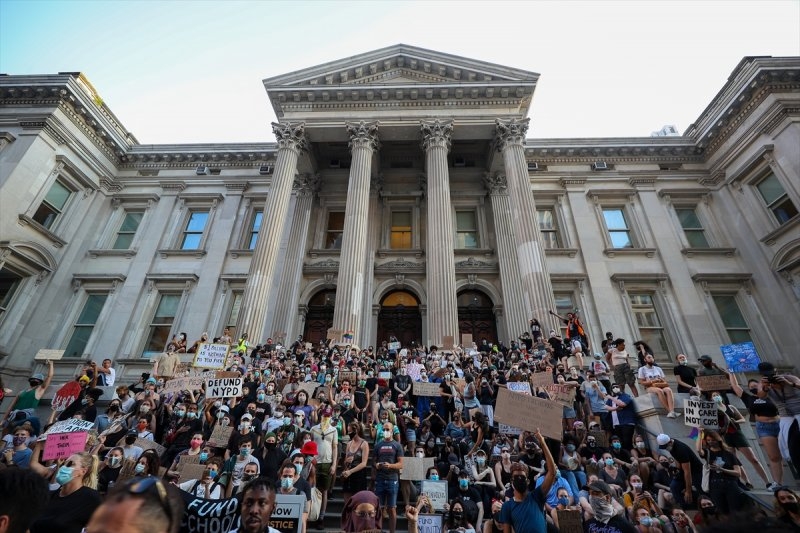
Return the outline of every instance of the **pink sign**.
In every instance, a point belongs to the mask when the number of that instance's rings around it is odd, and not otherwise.
[[[88,432],[73,432],[69,433],[60,433],[47,435],[43,456],[44,460],[68,458],[71,454],[84,451],[88,435]]]

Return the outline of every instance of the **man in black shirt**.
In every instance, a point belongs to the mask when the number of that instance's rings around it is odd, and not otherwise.
[[[627,521],[623,516],[615,515],[614,508],[611,503],[612,491],[608,484],[600,480],[596,480],[588,485],[589,495],[589,502],[593,511],[593,517],[583,523],[583,529],[585,533],[638,533],[637,528]]]
[[[679,469],[678,476],[672,480],[670,489],[678,505],[684,508],[694,502],[693,487],[698,493],[701,489],[703,463],[694,451],[687,445],[664,434],[660,434],[657,438],[658,449],[666,450],[670,453]]]
[[[459,473],[458,480],[458,486],[451,499],[457,497],[458,497],[465,501],[471,501],[477,506],[478,512],[478,518],[475,524],[482,523],[484,513],[483,500],[480,492],[476,486],[472,483],[470,483],[468,471],[463,470]]]

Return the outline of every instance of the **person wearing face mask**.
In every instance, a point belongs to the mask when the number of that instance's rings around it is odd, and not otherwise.
[[[586,473],[583,471],[581,458],[577,451],[576,440],[570,435],[566,435],[562,442],[561,453],[558,464],[560,472],[563,478],[567,480],[572,490],[571,492],[573,496],[578,496],[579,488],[586,484]]]
[[[589,496],[589,503],[591,507],[593,515],[590,519],[584,521],[584,532],[590,532],[601,531],[604,533],[638,533],[636,528],[621,516],[615,514],[615,509],[612,503],[613,490],[606,483],[601,480],[596,480],[588,484]]]
[[[556,481],[557,467],[544,438],[537,429],[535,436],[545,456],[546,473],[533,491],[529,491],[529,470],[527,466],[521,463],[514,463],[511,468],[512,479],[511,484],[513,491],[510,498],[504,503],[501,509],[499,521],[503,526],[505,533],[511,533],[512,529],[517,533],[529,533],[545,531],[545,517],[544,512],[547,496]]]
[[[665,434],[659,434],[656,439],[659,449],[668,451],[674,460],[677,468],[677,475],[671,479],[670,488],[675,501],[681,506],[691,505],[694,500],[694,492],[701,492],[703,463],[694,451],[687,445]]]
[[[787,487],[781,487],[775,491],[774,497],[773,508],[778,519],[782,523],[791,531],[797,532],[800,531],[800,497],[792,490]]]
[[[399,488],[399,474],[403,464],[403,447],[394,437],[394,425],[387,421],[382,425],[382,439],[376,443],[374,453],[374,461],[376,473],[375,478],[375,493],[388,512],[390,533],[395,533],[396,525],[396,505]]]
[[[491,499],[495,493],[496,481],[493,469],[487,463],[487,457],[484,450],[478,450],[473,456],[474,460],[471,469],[471,476],[474,481],[473,485],[478,489],[481,495],[480,518],[483,517],[483,510],[490,506]],[[478,520],[477,523],[482,523],[482,520]]]
[[[124,444],[122,447],[125,460],[128,459],[135,461],[137,461],[144,451],[143,448],[135,444],[138,437],[138,433],[136,429],[130,429],[125,437]]]
[[[605,409],[605,400],[608,390],[597,378],[592,370],[587,373],[587,380],[583,382],[580,389],[585,399],[584,411],[586,411],[588,420],[606,425],[607,413]]]
[[[103,462],[98,475],[98,488],[101,493],[106,493],[109,489],[109,485],[113,485],[117,480],[122,468],[124,459],[124,451],[122,447],[113,447],[107,454],[104,462]]]
[[[249,464],[255,464],[256,474],[260,472],[260,465],[258,459],[252,455],[253,445],[252,436],[241,436],[238,442],[238,453],[225,461],[220,478],[220,483],[226,485],[226,498],[230,498],[233,494],[238,492],[243,483],[245,466]]]
[[[617,383],[612,386],[612,394],[605,397],[605,408],[607,412],[606,421],[610,424],[607,428],[620,437],[621,448],[629,452],[633,447],[633,438],[635,431],[637,416],[633,400],[633,398],[625,393]]]
[[[343,482],[342,487],[343,497],[346,501],[350,496],[367,488],[367,483],[369,452],[369,446],[366,441],[362,437],[362,428],[359,422],[354,421],[348,424],[347,429],[349,440],[345,450],[344,467],[342,474]]]
[[[173,414],[173,420],[166,440],[170,445],[164,455],[162,462],[162,466],[168,467],[178,454],[182,451],[188,448],[193,435],[198,433],[202,433],[202,422],[199,417],[196,403],[187,403],[185,404],[176,404]]]
[[[338,449],[338,432],[331,422],[333,411],[330,406],[326,406],[321,409],[320,423],[311,428],[311,434],[313,441],[317,446],[317,488],[322,492],[322,500],[319,517],[317,524],[319,529],[324,529],[324,515],[326,511],[329,491],[332,487],[333,481],[336,473],[339,454]]]
[[[602,459],[602,467],[599,472],[599,478],[610,486],[615,492],[615,496],[619,496],[621,495],[626,484],[626,474],[622,469],[618,467],[614,458],[610,453],[604,453]]]
[[[301,520],[301,524],[299,529],[299,533],[307,532],[307,525],[308,515],[311,505],[310,491],[307,495],[296,483],[300,480],[299,476],[294,466],[290,461],[285,461],[278,469],[279,480],[277,486],[278,488],[277,493],[281,495],[287,495],[303,496],[306,498],[306,502]]]
[[[662,533],[662,521],[651,514],[647,508],[640,506],[636,506],[632,515],[632,518],[636,525],[636,530],[640,533]]]
[[[723,524],[726,519],[720,512],[711,498],[706,495],[700,495],[697,501],[699,512],[694,515],[693,522],[701,531],[714,526]]]
[[[633,469],[634,465],[633,457],[630,451],[625,449],[621,442],[620,438],[613,434],[610,439],[611,445],[608,451],[614,460],[615,464],[620,468],[626,476]],[[608,479],[604,481],[611,483]]]
[[[673,373],[676,377],[678,393],[689,393],[696,388],[696,384],[697,370],[688,365],[688,357],[684,354],[677,354],[676,359],[678,364],[673,369]]]
[[[3,452],[2,457],[3,463],[7,466],[16,466],[20,468],[28,468],[34,451],[28,447],[28,442],[33,432],[31,424],[26,422],[14,429],[11,446],[6,448]]]
[[[263,446],[257,449],[255,455],[260,463],[260,470],[264,476],[273,481],[277,485],[279,481],[278,476],[278,471],[281,464],[288,459],[288,455],[278,446],[276,433],[269,432],[265,436]]]
[[[648,491],[644,490],[644,486],[642,478],[638,475],[632,474],[628,480],[630,488],[623,494],[623,503],[629,516],[634,517],[637,508],[645,508],[651,516],[657,516],[662,517],[665,522],[667,517],[663,515],[662,511],[653,497]]]
[[[138,477],[157,476],[159,471],[160,463],[158,456],[154,450],[146,450],[139,458],[134,468],[134,475]]]
[[[61,465],[56,474],[55,481],[61,487],[51,493],[50,500],[47,506],[31,525],[29,533],[79,533],[88,523],[94,510],[101,504],[101,497],[97,490],[97,481],[98,457],[85,452],[73,454]]]
[[[574,505],[574,500],[569,490],[563,488],[559,488],[556,495],[557,499],[557,506],[549,508],[549,514],[556,528],[559,528],[558,511],[571,510],[576,508]]]
[[[239,449],[240,437],[248,437],[252,444],[253,449],[256,449],[259,445],[259,437],[253,426],[253,416],[249,413],[245,413],[241,417],[238,425],[231,434],[229,438],[225,453],[225,458],[227,459],[236,454]]]
[[[218,500],[222,498],[224,493],[224,489],[215,479],[215,475],[216,471],[212,468],[206,468],[201,475],[200,479],[191,479],[183,482],[178,485],[180,489],[189,493],[196,497],[212,500]]]
[[[704,437],[698,439],[698,454],[710,467],[708,492],[713,502],[722,514],[726,515],[744,508],[748,502],[739,485],[743,470],[740,463],[728,446],[724,444],[722,437],[715,431],[705,430]]]
[[[197,458],[201,463],[204,462],[202,458],[204,441],[202,431],[193,433],[189,442],[189,448],[181,451],[175,456],[174,460],[168,470],[171,473],[178,473],[179,463],[185,459],[182,458],[186,457]]]
[[[411,406],[409,399],[403,393],[397,397],[401,407],[398,413],[398,419],[399,423],[403,429],[403,434],[405,438],[407,447],[409,454],[412,453],[416,446],[417,429],[419,426],[419,416],[415,408]]]
[[[346,533],[358,533],[369,530],[382,529],[382,525],[383,516],[379,497],[374,493],[367,491],[360,491],[349,498],[346,502],[341,515],[341,529]]]
[[[457,531],[460,533],[475,533],[475,526],[469,521],[467,510],[468,502],[459,497],[450,502],[450,507],[446,516],[446,520],[443,526],[443,530],[450,531]]]
[[[53,360],[48,360],[48,373],[47,377],[40,373],[33,374],[28,381],[30,388],[19,393],[11,405],[8,409],[7,414],[14,410],[33,409],[37,408],[41,399],[44,395],[52,380],[54,372]]]
[[[697,531],[693,525],[691,520],[684,510],[679,507],[675,507],[671,510],[670,521],[673,529],[673,533],[697,533]]]
[[[59,420],[66,420],[77,415],[81,415],[82,419],[93,422],[97,419],[97,409],[95,405],[98,400],[103,394],[103,390],[99,388],[93,387],[84,390],[82,394],[63,411],[59,417]]]

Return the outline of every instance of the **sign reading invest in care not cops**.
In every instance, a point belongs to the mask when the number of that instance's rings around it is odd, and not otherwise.
[[[229,398],[241,396],[243,384],[243,378],[239,377],[235,378],[210,378],[206,380],[206,398]]]
[[[206,368],[217,369],[224,368],[230,345],[226,344],[220,344],[204,343],[199,345],[193,363],[194,368]]]

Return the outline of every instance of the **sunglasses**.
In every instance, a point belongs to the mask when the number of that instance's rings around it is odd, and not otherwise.
[[[151,494],[154,492],[152,489],[155,487],[155,493],[158,495],[159,501],[169,520],[169,526],[168,531],[172,530],[173,514],[169,501],[166,487],[160,479],[151,476],[139,479],[132,479],[123,486],[126,491],[130,494],[136,495]]]

